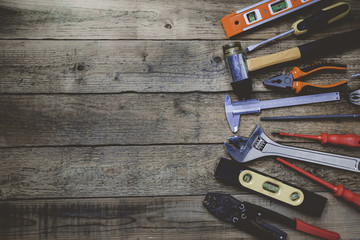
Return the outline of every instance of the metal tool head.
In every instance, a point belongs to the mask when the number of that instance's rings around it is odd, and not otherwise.
[[[231,129],[234,133],[238,131],[238,129],[240,118],[240,114],[234,114],[233,111],[233,107],[231,99],[229,95],[227,93],[224,100],[224,101],[226,117],[228,122]]]
[[[232,82],[236,82],[244,80],[249,78],[246,61],[246,58],[243,52],[240,42],[232,42],[223,46],[223,51],[225,62],[232,80]]]
[[[285,75],[280,75],[269,79],[264,81],[264,85],[272,87],[285,88],[292,88],[293,86],[293,78],[292,74],[283,74]]]
[[[224,143],[227,150],[229,154],[235,161],[240,162],[247,162],[258,158],[264,155],[260,152],[265,146],[266,142],[274,142],[269,138],[267,137],[260,126],[258,125],[249,138],[237,137],[238,136],[228,138],[230,143],[226,142]]]
[[[242,202],[227,194],[224,194],[211,192],[206,194],[206,196],[203,202],[204,207],[211,212],[215,216],[227,221],[231,221],[232,222],[234,217],[238,217],[238,213],[241,211],[239,208],[242,203]]]

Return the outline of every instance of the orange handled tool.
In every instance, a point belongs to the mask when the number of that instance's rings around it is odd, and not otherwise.
[[[301,69],[295,66],[289,74],[285,74],[274,77],[264,81],[264,84],[267,86],[281,88],[291,88],[297,94],[301,92],[314,93],[321,93],[331,91],[336,91],[347,84],[347,81],[345,80],[333,84],[327,85],[320,85],[312,84],[301,81],[293,81],[306,76],[317,71],[326,70],[346,70],[347,68],[346,66],[337,64],[317,64]]]
[[[297,171],[302,174],[321,184],[330,189],[334,192],[334,196],[343,198],[343,199],[352,204],[359,210],[360,210],[360,195],[353,192],[344,188],[341,184],[336,186],[333,185],[319,178],[300,168],[288,162],[283,159],[278,157],[277,160],[278,161]]]
[[[321,141],[321,144],[330,143],[330,144],[339,145],[347,147],[360,147],[360,136],[352,134],[337,135],[335,134],[327,134],[324,132],[320,135],[314,136],[316,135],[310,135],[296,134],[281,132],[278,134],[281,136],[288,136],[299,137],[304,138],[317,140]]]

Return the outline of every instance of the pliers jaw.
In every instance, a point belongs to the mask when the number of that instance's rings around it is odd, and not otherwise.
[[[221,219],[232,223],[236,225],[240,229],[256,235],[262,239],[270,239],[285,240],[287,236],[286,233],[268,224],[261,219],[263,214],[263,208],[256,205],[245,202],[242,202],[229,195],[225,194],[217,193],[208,193],[203,201],[203,205],[215,216]],[[268,211],[272,212],[272,211],[265,209]],[[266,211],[264,215],[267,215]]]
[[[291,74],[283,74],[285,75],[280,75],[269,79],[264,81],[264,85],[271,87],[284,88],[292,88],[293,86],[293,75]]]

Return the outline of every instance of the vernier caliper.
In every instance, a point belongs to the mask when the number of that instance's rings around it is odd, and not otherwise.
[[[259,114],[262,109],[266,109],[307,104],[324,102],[340,100],[340,92],[332,92],[330,93],[326,93],[310,95],[277,99],[260,101],[259,99],[254,99],[239,101],[231,101],[230,97],[227,93],[224,101],[226,117],[231,129],[234,133],[238,131],[240,117],[242,114],[246,114],[255,113]]]

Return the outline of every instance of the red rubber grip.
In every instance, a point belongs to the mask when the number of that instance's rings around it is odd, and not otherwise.
[[[337,240],[340,238],[340,234],[323,229],[322,229],[306,223],[300,220],[295,218],[296,222],[296,230],[300,231],[316,236],[326,239],[331,240]]]
[[[346,189],[340,184],[335,187],[334,186],[333,192],[334,190],[334,195],[337,197],[341,197],[347,201],[355,205],[356,208],[360,210],[360,195],[355,193],[351,191]]]

